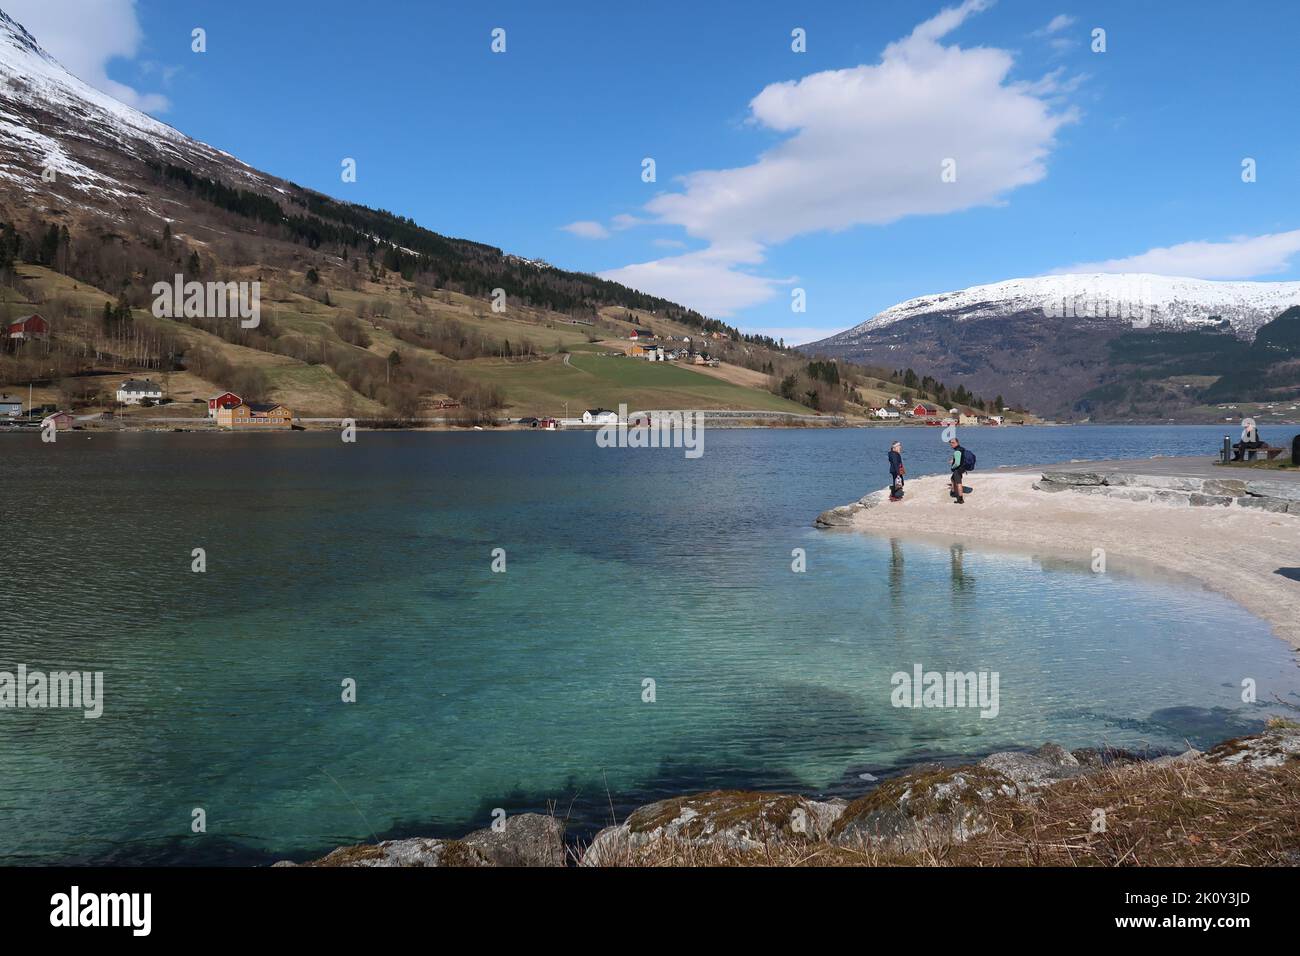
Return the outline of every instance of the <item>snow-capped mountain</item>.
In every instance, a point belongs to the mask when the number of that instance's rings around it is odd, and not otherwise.
[[[911,369],[955,388],[958,384],[987,398],[997,395],[1052,415],[1152,415],[1259,390],[1269,396],[1291,395],[1300,381],[1291,359],[1266,343],[1255,349],[1256,335],[1289,308],[1300,305],[1300,282],[1216,281],[1145,274],[1067,274],[1017,279],[915,298],[892,306],[849,330],[800,348],[807,354],[838,358],[886,370]]]
[[[1226,321],[1235,333],[1249,339],[1263,325],[1290,306],[1300,304],[1300,282],[1219,281],[1148,274],[1112,274],[1097,273],[1056,275],[1015,279],[910,299],[884,310],[863,323],[825,341],[852,341],[854,335],[924,315],[947,314],[962,322],[1041,310],[1046,318],[1108,318],[1127,325],[1182,328],[1220,324]]]

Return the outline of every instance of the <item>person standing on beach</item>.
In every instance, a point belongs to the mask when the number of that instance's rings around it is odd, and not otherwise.
[[[902,459],[902,449],[901,442],[895,441],[891,446],[888,456],[889,467],[891,476],[890,500],[895,501],[902,499],[904,491],[904,481],[905,469]]]
[[[964,478],[966,469],[965,464],[968,453],[955,436],[948,441],[952,452],[950,464],[952,486],[950,494],[954,499],[954,503],[964,504]]]

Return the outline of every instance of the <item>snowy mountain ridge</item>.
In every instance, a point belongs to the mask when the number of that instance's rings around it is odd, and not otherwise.
[[[1147,274],[1090,273],[1019,278],[910,299],[886,309],[861,324],[827,339],[850,343],[855,336],[924,315],[944,314],[958,321],[986,319],[1039,310],[1048,318],[1112,319],[1131,326],[1169,326],[1187,328],[1228,323],[1236,335],[1252,339],[1257,330],[1287,308],[1300,303],[1300,282],[1223,281]]]
[[[214,164],[264,188],[275,188],[275,183],[226,153],[198,141],[95,88],[71,74],[21,25],[0,9],[0,177],[30,194],[48,191],[51,174],[59,185],[85,193],[103,193],[123,197],[139,193],[103,169],[102,146],[110,143],[134,159]]]

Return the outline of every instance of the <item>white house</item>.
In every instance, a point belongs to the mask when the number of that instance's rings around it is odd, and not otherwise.
[[[157,384],[147,379],[143,380],[126,380],[117,390],[116,395],[117,401],[123,404],[130,405],[140,404],[147,399],[156,401],[162,398],[162,390]]]
[[[874,413],[875,417],[879,419],[901,419],[901,413],[892,409],[882,407],[875,410]]]
[[[20,396],[8,395],[0,395],[0,418],[7,417],[12,418],[21,417],[23,410],[23,401]]]
[[[617,413],[607,409],[598,408],[594,409],[585,410],[582,415],[582,422],[585,424],[616,424],[618,421]]]
[[[898,398],[889,398],[888,403],[891,407],[901,409],[907,407],[908,403]]]

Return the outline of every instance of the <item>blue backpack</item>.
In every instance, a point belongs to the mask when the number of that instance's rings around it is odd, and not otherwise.
[[[974,470],[976,466],[976,456],[972,452],[961,446],[961,467],[963,472],[969,472]]]

